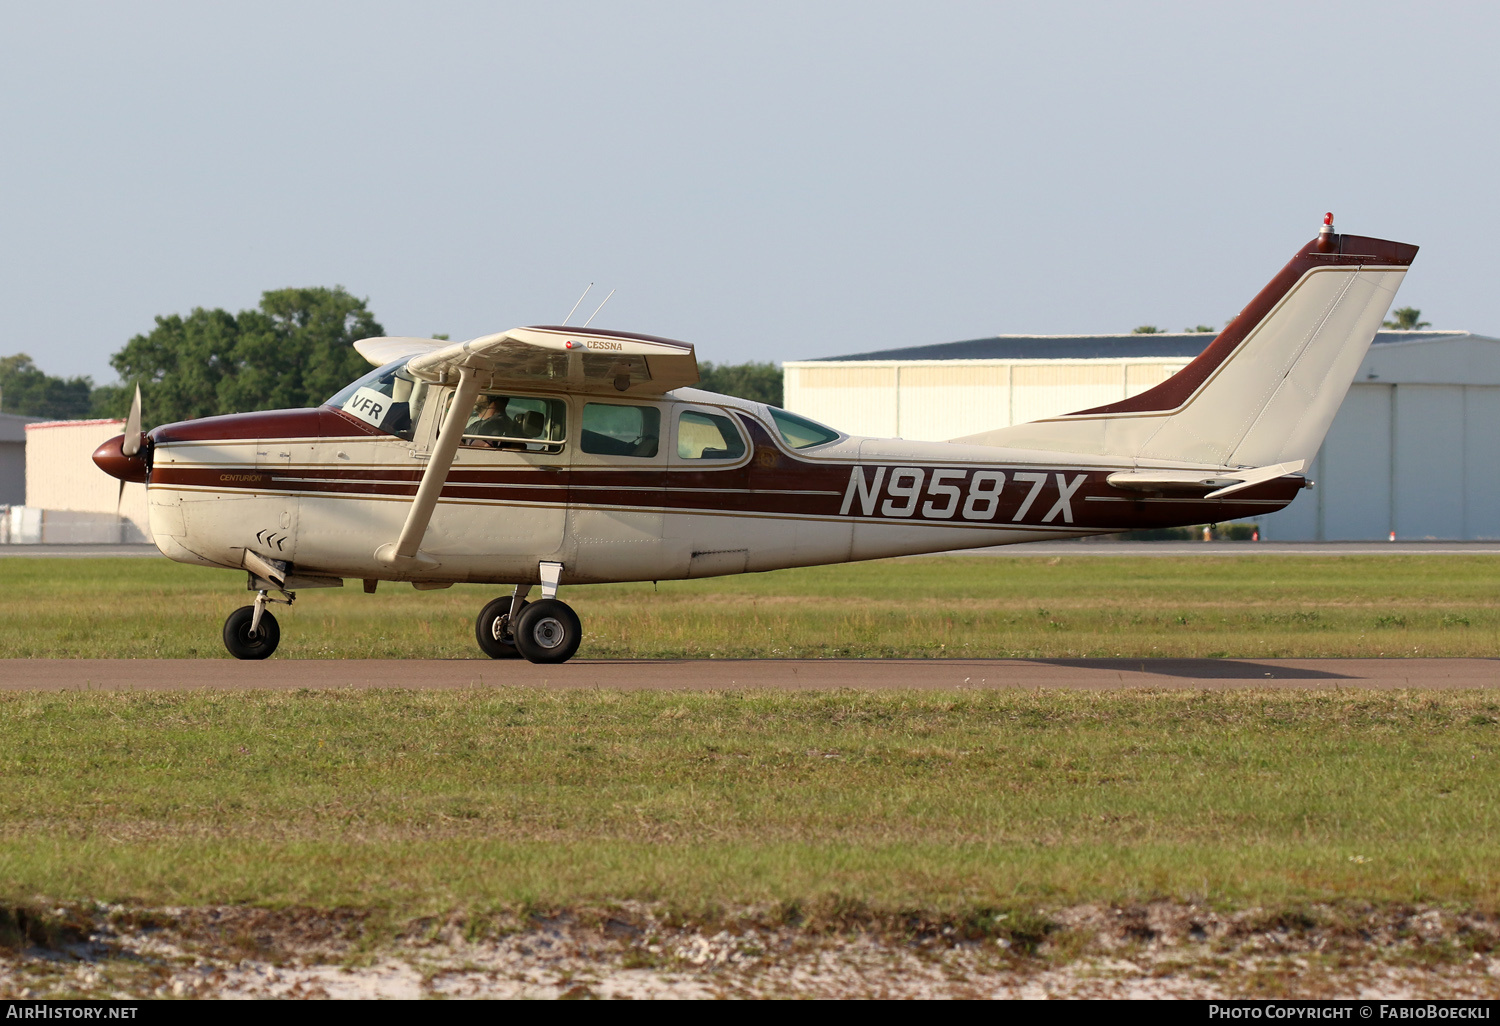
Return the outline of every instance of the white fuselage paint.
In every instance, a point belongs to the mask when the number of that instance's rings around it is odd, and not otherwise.
[[[150,525],[158,547],[172,559],[212,566],[240,567],[246,549],[295,564],[297,574],[442,582],[534,583],[541,561],[561,562],[567,583],[675,579],[829,563],[1098,533],[1081,526],[1076,492],[1088,472],[1123,469],[1119,461],[1076,456],[1060,465],[1056,455],[955,444],[847,437],[805,453],[785,448],[759,405],[686,389],[653,403],[662,410],[663,435],[658,455],[649,459],[593,456],[579,451],[575,397],[569,398],[572,433],[559,454],[461,448],[420,548],[439,565],[399,572],[377,561],[375,551],[398,536],[411,502],[410,493],[371,495],[369,486],[411,486],[431,447],[441,401],[428,401],[412,442],[388,435],[159,443],[154,466],[198,470],[198,484],[149,484]],[[681,409],[708,410],[751,418],[777,446],[774,454],[750,450],[738,461],[691,461],[678,458],[675,429]],[[825,503],[826,512],[735,508],[756,490],[715,486],[712,471],[743,466],[764,455],[828,469],[828,488],[777,492],[787,502]],[[487,496],[467,495],[454,485],[466,471],[527,471],[526,483],[491,484]],[[563,471],[591,472],[604,482],[588,487],[589,501],[571,495]],[[367,492],[322,490],[357,472]],[[1015,512],[996,516],[1001,497],[1024,496]],[[630,483],[608,484],[616,474]]]

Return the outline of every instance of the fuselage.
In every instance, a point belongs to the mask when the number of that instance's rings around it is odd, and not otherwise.
[[[540,562],[562,563],[564,584],[689,578],[1253,517],[1283,508],[1306,482],[1295,475],[1268,481],[1222,499],[1121,490],[1106,483],[1108,474],[1140,467],[1120,460],[964,444],[829,435],[811,444],[759,403],[684,388],[655,399],[620,398],[609,409],[659,425],[655,447],[601,446],[597,434],[586,436],[586,416],[598,423],[599,398],[542,389],[508,393],[557,419],[546,444],[492,446],[465,434],[421,546],[437,565],[397,569],[377,558],[376,549],[397,537],[435,444],[446,388],[435,385],[414,420],[396,434],[339,407],[240,414],[161,426],[149,433],[148,521],[157,547],[174,560],[218,567],[243,567],[246,550],[287,563],[307,577],[407,580],[419,583],[535,583]],[[709,448],[700,442],[705,423],[720,433]]]

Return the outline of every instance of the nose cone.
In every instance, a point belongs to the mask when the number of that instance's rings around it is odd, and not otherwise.
[[[111,476],[124,481],[143,483],[147,478],[147,466],[144,454],[144,447],[134,455],[128,456],[123,453],[122,448],[125,436],[121,435],[110,439],[99,446],[93,454],[92,459],[99,468]]]

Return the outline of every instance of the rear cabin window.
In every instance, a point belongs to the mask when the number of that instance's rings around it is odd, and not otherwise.
[[[495,448],[519,451],[556,453],[561,451],[566,437],[566,404],[563,400],[498,394],[481,394],[468,417],[462,440],[465,446]]]
[[[745,444],[737,429],[727,417],[688,411],[681,414],[678,427],[678,457],[685,459],[737,459],[745,453]]]
[[[654,407],[617,404],[586,403],[583,410],[580,446],[584,452],[602,455],[647,458],[656,456],[659,450],[660,424],[660,410]]]
[[[805,449],[837,440],[839,436],[838,432],[812,421],[789,413],[779,408],[770,407],[769,411],[778,430],[786,444],[793,449]]]

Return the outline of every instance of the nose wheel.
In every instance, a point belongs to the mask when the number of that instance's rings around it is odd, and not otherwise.
[[[256,611],[254,606],[246,606],[235,610],[226,620],[223,627],[223,640],[230,654],[239,659],[250,660],[264,659],[272,655],[278,646],[280,638],[279,625],[275,617],[269,612],[262,612],[258,625],[252,626]]]
[[[280,637],[279,624],[274,616],[266,609],[267,602],[277,602],[290,606],[296,596],[290,592],[283,592],[284,599],[269,598],[267,592],[263,590],[258,593],[253,605],[238,608],[227,617],[223,627],[223,638],[226,648],[236,659],[255,660],[268,658],[278,648]]]

